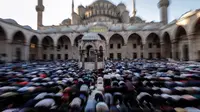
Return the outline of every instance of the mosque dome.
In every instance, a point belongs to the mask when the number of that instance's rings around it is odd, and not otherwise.
[[[82,36],[82,40],[101,40],[100,36],[96,33],[85,33],[83,37]]]
[[[122,26],[116,25],[114,25],[110,27],[110,31],[122,31],[123,30]]]
[[[189,11],[184,14],[179,18],[181,19],[186,18],[190,16],[191,16],[197,12],[193,10],[194,11]]]
[[[20,25],[13,19],[4,19],[2,20],[8,23],[9,23],[16,25]]]
[[[68,19],[63,20],[61,24],[64,25],[71,25],[71,19],[68,18]]]
[[[77,32],[87,32],[88,31],[88,27],[82,25],[78,27]]]
[[[64,27],[60,29],[62,30],[59,31],[64,32],[70,33],[73,32],[73,29],[67,26]]]
[[[98,16],[100,15],[103,16],[101,15],[106,16],[112,18],[117,18],[119,16],[118,13],[119,11],[117,10],[117,6],[110,2],[111,1],[105,0],[97,0],[90,5],[86,7],[86,13],[85,11],[86,18],[87,18]]]
[[[32,28],[30,26],[26,25],[22,27],[26,28],[24,29],[32,30]]]

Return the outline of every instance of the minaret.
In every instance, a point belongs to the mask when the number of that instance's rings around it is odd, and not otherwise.
[[[43,0],[38,0],[38,5],[36,6],[37,16],[37,29],[39,29],[42,25],[43,27],[43,12],[45,8],[43,5]]]
[[[162,23],[164,24],[168,24],[168,7],[170,4],[169,0],[160,0],[160,2],[158,4],[158,8],[160,8],[160,18]]]
[[[136,0],[133,0],[133,17],[135,17],[137,12],[136,9]]]
[[[72,15],[74,12],[74,0],[72,0]]]

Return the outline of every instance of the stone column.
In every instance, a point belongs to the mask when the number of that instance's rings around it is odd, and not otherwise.
[[[80,52],[82,52],[82,68],[85,69],[85,51],[84,50]]]
[[[30,49],[29,44],[25,43],[24,46],[24,59],[25,61],[29,61],[30,53]]]
[[[176,42],[174,40],[172,43],[172,59],[176,60],[177,56],[176,55],[176,50],[177,50],[176,46]]]
[[[163,43],[161,43],[161,58],[168,58],[167,53],[166,55],[166,51],[165,44]]]
[[[107,60],[109,56],[108,49],[109,51],[109,46],[110,45],[106,44],[105,52],[104,56],[105,54],[105,59]]]
[[[54,61],[57,60],[57,46],[54,46],[53,53],[54,57]]]
[[[194,34],[190,34],[192,35],[187,35],[189,36],[188,41],[188,45],[189,49],[188,47],[189,51],[189,59],[190,61],[194,61],[198,60],[198,52],[196,48],[195,42],[193,41],[195,41],[195,37]]]
[[[6,57],[6,62],[9,62],[13,61],[12,58],[12,43],[7,40],[6,41],[6,55],[7,59]]]
[[[39,44],[37,48],[38,49],[37,56],[38,61],[39,60],[43,60],[42,45]]]
[[[127,44],[125,45],[124,46],[124,51],[123,49],[122,54],[124,54],[124,58],[122,55],[122,59],[125,58],[130,58],[128,53],[129,51]]]
[[[95,68],[97,71],[98,67],[98,63],[97,65],[98,61],[98,51],[95,51]]]
[[[147,59],[148,57],[148,43],[144,43],[146,44],[143,44],[143,57]]]

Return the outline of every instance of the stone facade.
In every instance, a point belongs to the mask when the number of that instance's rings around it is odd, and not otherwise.
[[[98,0],[86,7],[82,6],[78,6],[78,14],[72,11],[72,20],[68,19],[64,20],[59,26],[42,26],[42,13],[44,10],[42,0],[38,0],[38,6],[35,8],[38,12],[38,30],[34,30],[28,26],[22,26],[12,19],[0,19],[0,59],[8,61],[21,60],[33,60],[38,59],[51,60],[62,59],[60,60],[73,59],[79,59],[78,41],[82,38],[85,33],[94,32],[98,34],[106,43],[105,50],[105,58],[121,59],[126,58],[170,58],[178,60],[200,60],[200,10],[191,11],[184,14],[178,19],[168,23],[167,7],[169,6],[168,0],[160,0],[158,5],[161,12],[161,22],[153,22],[147,23],[136,16],[130,17],[125,5],[121,3],[118,6],[106,0]],[[105,7],[103,11],[100,11],[101,7]]]

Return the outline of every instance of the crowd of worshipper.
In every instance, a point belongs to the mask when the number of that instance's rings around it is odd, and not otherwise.
[[[0,111],[5,112],[200,112],[200,64],[193,62],[176,62],[152,60],[135,60],[113,61],[106,61],[104,69],[96,70],[85,70],[78,67],[78,62],[71,60],[73,61],[58,62],[38,62],[8,63],[0,65]]]

